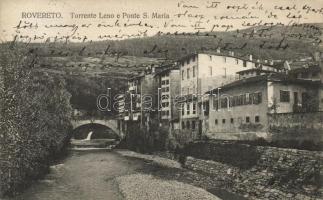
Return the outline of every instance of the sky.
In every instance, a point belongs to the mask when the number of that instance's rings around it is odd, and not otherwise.
[[[182,32],[211,31],[227,31],[239,29],[248,27],[241,25],[245,22],[250,24],[264,22],[282,23],[286,24],[291,23],[323,23],[323,0],[242,0],[142,0],[14,0],[0,0],[0,41],[11,41],[17,35],[31,38],[35,36],[42,37],[40,36],[49,37],[70,35],[89,40],[114,39],[125,39],[133,37],[129,35],[150,36],[155,34],[159,31],[166,32],[173,32],[177,31]],[[33,18],[22,18],[22,13],[32,13],[35,12],[55,12],[60,14],[63,18],[55,19]],[[71,12],[78,14],[97,14],[96,18],[84,19],[72,19]],[[39,27],[20,29],[13,28],[19,24],[21,19],[23,26],[25,22],[35,24]],[[153,19],[151,14],[155,13],[164,14],[169,18],[163,18]],[[99,14],[114,14],[114,18],[110,19],[102,18],[98,18]],[[141,21],[143,26],[144,23],[152,27],[138,26],[130,26],[124,27],[124,23],[131,24],[137,24]],[[68,27],[52,28],[44,28],[45,25],[68,25]],[[123,17],[123,13],[132,14],[139,14],[140,18]],[[115,25],[117,20],[119,26],[99,28],[97,24]],[[213,3],[210,2],[219,2],[216,8],[205,8]],[[306,14],[306,8],[315,8],[315,12],[310,11]],[[233,19],[231,18],[256,17],[252,19]],[[145,12],[149,18],[142,18]],[[112,37],[116,35],[124,35],[124,37]],[[277,17],[267,17],[270,15],[277,15]],[[282,6],[283,11],[278,8]],[[296,15],[296,19],[291,17]],[[81,27],[81,25],[90,27]],[[293,8],[294,4],[296,9]],[[289,17],[286,16],[290,13]],[[116,17],[120,14],[119,18]]]

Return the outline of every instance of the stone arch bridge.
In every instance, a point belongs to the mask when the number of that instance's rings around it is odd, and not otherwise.
[[[118,129],[118,121],[114,119],[100,119],[90,118],[88,119],[73,119],[72,122],[73,129],[75,129],[83,125],[90,124],[98,124],[106,126],[112,130],[121,138],[125,137],[121,130]]]

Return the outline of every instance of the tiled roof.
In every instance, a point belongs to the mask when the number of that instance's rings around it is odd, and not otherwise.
[[[317,71],[317,72],[321,71],[321,69],[318,64],[313,63],[309,63],[307,62],[306,64],[302,63],[298,63],[293,65],[294,64],[290,64],[292,69],[291,68],[290,73],[309,72],[307,71]]]
[[[252,68],[250,69],[242,70],[237,72],[237,74],[241,74],[241,73],[253,71],[264,72],[268,72],[272,73],[273,71],[261,69],[259,68]]]
[[[254,63],[263,64],[261,65],[269,66],[280,69],[284,67],[284,61],[279,60],[274,60],[274,62],[272,64],[267,61],[272,60],[268,58],[266,62],[264,59],[256,59],[258,58],[253,55],[253,59],[251,60],[248,58],[249,54],[243,54],[245,55],[237,54],[235,51],[234,53],[236,54],[232,55],[231,56],[229,52],[219,52],[221,53],[214,51],[200,51],[202,52],[192,53],[194,54],[189,54],[179,59],[178,62],[181,62],[187,60],[187,59],[197,55],[200,54],[206,54],[210,55],[223,56],[235,58],[246,61]]]
[[[280,82],[298,84],[303,84],[320,85],[320,81],[316,80],[309,80],[299,79],[293,78],[284,74],[274,73],[270,73],[272,74],[261,75],[243,79],[238,80],[222,86],[221,87],[218,87],[207,92],[205,93],[207,94],[216,93],[218,89],[219,88],[222,90],[230,89],[231,88],[242,85],[247,84],[261,82],[266,82],[270,81],[275,82]]]

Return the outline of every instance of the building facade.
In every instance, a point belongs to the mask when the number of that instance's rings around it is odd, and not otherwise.
[[[278,72],[283,71],[283,68],[278,68],[274,62],[261,62],[258,60],[253,60],[251,55],[246,59],[241,57],[235,56],[233,52],[229,52],[225,55],[219,51],[215,53],[199,53],[190,55],[180,59],[179,63],[181,76],[181,97],[182,95],[181,104],[181,130],[192,131],[196,138],[201,137],[203,128],[205,130],[205,116],[200,114],[209,107],[207,103],[203,105],[203,101],[208,98],[204,96],[205,93],[213,88],[222,86],[240,79],[242,77],[236,72],[246,71],[250,70],[251,71],[256,69],[260,71]],[[254,73],[258,74],[258,71]]]
[[[207,125],[203,132],[209,137],[216,139],[251,140],[260,137],[266,138],[270,137],[268,133],[268,114],[299,112],[307,112],[318,111],[319,107],[319,93],[320,81],[314,80],[308,80],[294,79],[282,74],[273,74],[269,74],[256,76],[242,79],[212,90],[208,92],[209,96],[209,111],[207,121]],[[220,94],[218,92],[220,88]]]
[[[167,68],[156,74],[156,78],[159,84],[158,90],[159,94],[159,121],[163,124],[169,126],[173,129],[179,129],[179,110],[175,100],[180,93],[180,73],[179,69],[172,65]]]

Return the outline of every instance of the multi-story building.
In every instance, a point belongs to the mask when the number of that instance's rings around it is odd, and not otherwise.
[[[141,84],[142,78],[145,76],[141,75],[140,75],[133,77],[128,80],[128,89],[125,94],[125,110],[124,108],[125,113],[124,117],[125,121],[129,121],[130,120],[134,121],[138,121],[140,116],[141,110]]]
[[[138,75],[129,79],[127,84],[127,88],[124,94],[119,94],[113,98],[114,102],[115,108],[118,114],[118,129],[124,133],[127,131],[129,124],[134,123],[138,121],[141,111],[141,101],[140,82],[143,75]]]
[[[209,138],[224,139],[238,139],[247,140],[254,139],[258,137],[262,137],[266,138],[268,133],[268,113],[279,113],[302,112],[317,111],[319,106],[318,100],[319,98],[319,89],[321,82],[318,80],[310,80],[290,78],[288,75],[268,73],[267,74],[244,78],[214,89],[208,92],[209,98],[208,102],[209,106],[207,122],[204,132]]]
[[[168,119],[166,114],[171,114],[170,102],[166,102],[166,99],[162,100],[164,107],[159,107],[158,103],[160,94],[170,96],[170,94],[175,92],[176,87],[179,87],[178,80],[176,83],[176,73],[178,77],[179,72],[175,70],[170,70],[168,75],[163,70],[168,67],[168,65],[162,66],[151,65],[146,68],[141,74],[133,77],[128,80],[128,88],[124,96],[123,100],[118,100],[119,104],[124,104],[124,108],[119,108],[121,117],[123,116],[121,120],[123,121],[126,130],[146,127],[148,130],[151,126],[153,122],[158,122],[158,112],[161,108],[163,112],[163,119]],[[155,76],[161,72],[166,75],[162,76]],[[161,92],[159,95],[159,85],[161,88]],[[166,84],[166,80],[168,80],[168,87]]]
[[[159,121],[163,124],[167,125],[174,129],[179,129],[179,110],[177,106],[176,105],[176,97],[179,96],[180,92],[180,73],[179,69],[172,65],[170,65],[158,73],[156,73],[157,83],[158,81],[159,99]]]
[[[251,54],[247,59],[235,56],[233,52],[228,52],[228,54],[224,54],[219,51],[212,53],[199,53],[190,55],[182,58],[179,61],[181,77],[181,94],[183,98],[181,100],[182,109],[181,116],[181,130],[191,130],[196,137],[202,136],[200,135],[204,125],[204,119],[200,117],[201,109],[202,111],[203,94],[212,88],[217,87],[239,80],[240,76],[237,72],[245,70],[253,73],[253,70],[257,69],[256,74],[261,73],[260,70],[265,71],[276,72],[283,71],[282,63],[277,64],[271,61],[266,61],[260,62],[260,60],[253,60]],[[206,108],[207,104],[205,104]]]

